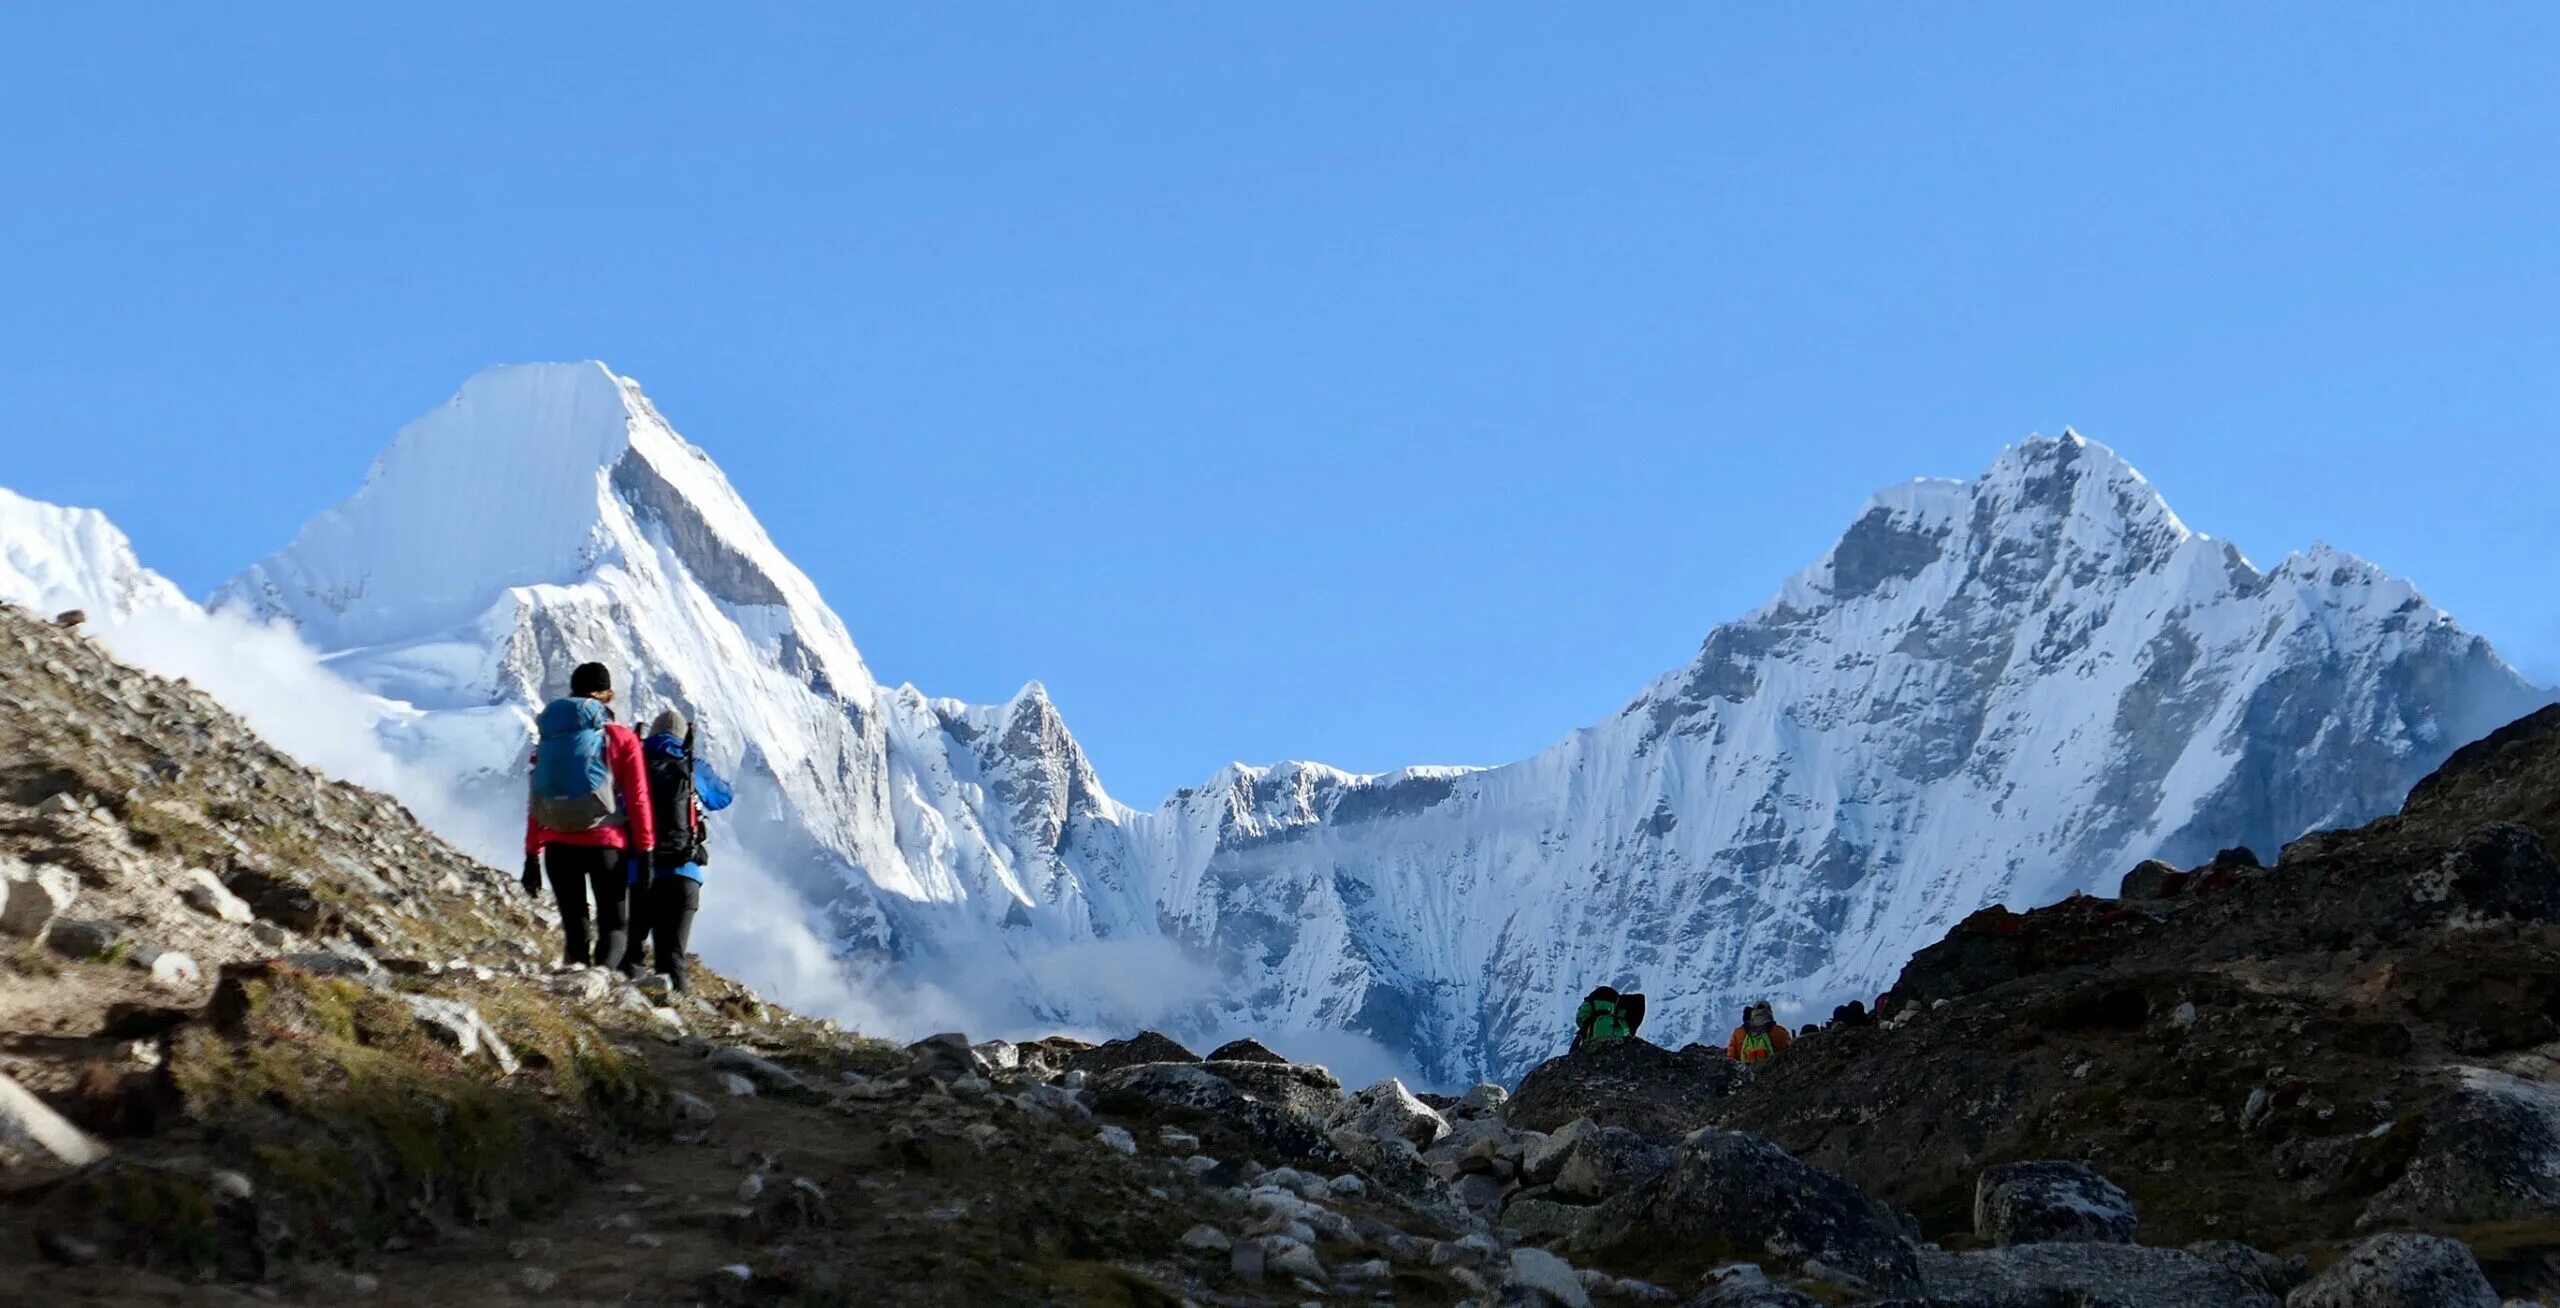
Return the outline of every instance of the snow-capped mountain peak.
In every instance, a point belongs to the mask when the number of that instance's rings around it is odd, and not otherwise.
[[[632,712],[681,706],[748,798],[728,821],[748,856],[799,889],[836,949],[970,978],[1013,997],[1014,1029],[1159,1020],[1210,1030],[1359,1032],[1435,1081],[1512,1071],[1562,1044],[1574,999],[1590,985],[1635,983],[1654,996],[1648,1035],[1715,1038],[1743,998],[1818,1005],[1880,987],[1914,946],[1985,903],[2105,885],[2141,856],[2191,857],[2379,813],[2455,746],[2540,703],[2542,695],[2404,584],[2336,550],[2309,550],[2262,574],[2228,544],[2191,531],[2129,462],[2071,431],[2010,445],[1975,479],[1904,482],[1867,500],[1832,549],[1609,719],[1507,767],[1356,774],[1310,762],[1230,766],[1146,812],[1114,802],[1044,686],[980,706],[875,686],[844,628],[704,454],[675,435],[632,383],[586,363],[491,370],[403,433],[359,491],[225,593],[300,624],[373,690],[412,705],[410,746],[466,775],[512,778],[528,709],[587,657],[615,666]],[[1086,949],[1141,943],[1213,974],[1110,992]]]
[[[124,534],[98,510],[65,507],[26,498],[0,487],[0,600],[47,615],[77,608],[100,620],[119,620],[153,609],[193,607],[173,583],[142,565]]]

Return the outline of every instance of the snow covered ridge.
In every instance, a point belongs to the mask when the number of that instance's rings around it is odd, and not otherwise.
[[[1186,1034],[1363,1039],[1431,1082],[1513,1074],[1563,1045],[1574,999],[1601,982],[1650,992],[1649,1036],[1720,1040],[1742,1001],[1763,995],[1814,1009],[1882,988],[1911,951],[1975,908],[2107,886],[2143,856],[2188,860],[2381,814],[2455,747],[2547,699],[2406,583],[2325,548],[2259,570],[2230,545],[2190,530],[2127,462],[2074,434],[2010,446],[1979,479],[1913,481],[1875,495],[1827,554],[1608,719],[1508,767],[1356,775],[1308,762],[1228,767],[1149,812],[1114,802],[1043,687],[981,707],[875,684],[846,629],[702,452],[680,438],[633,384],[592,363],[494,368],[401,432],[357,492],[222,590],[220,603],[291,624],[386,705],[380,734],[404,760],[500,810],[517,803],[529,711],[588,657],[613,665],[630,715],[673,703],[703,724],[709,756],[744,782],[728,828],[737,862],[778,882],[795,945],[771,915],[718,939],[718,896],[706,898],[705,953],[760,982],[758,960],[853,959],[876,1020],[981,1031],[1166,1027]]]

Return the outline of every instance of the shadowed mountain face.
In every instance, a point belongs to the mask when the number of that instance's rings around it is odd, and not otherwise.
[[[1915,949],[1980,907],[2107,885],[2141,857],[2194,862],[2234,843],[2263,847],[2386,811],[2449,752],[2546,698],[2407,584],[2325,547],[2259,569],[2227,543],[2192,532],[2124,460],[2072,434],[2010,447],[1980,478],[1892,487],[1851,516],[1838,546],[1612,717],[1516,764],[1357,776],[1312,763],[1230,767],[1146,812],[1114,802],[1041,687],[1000,706],[972,706],[875,684],[844,626],[701,452],[678,437],[628,380],[590,364],[494,369],[403,432],[359,491],[227,588],[221,600],[293,622],[350,677],[399,704],[392,742],[409,757],[510,803],[529,711],[587,657],[614,665],[635,714],[673,703],[704,725],[708,756],[743,779],[739,850],[799,891],[837,949],[973,984],[983,1026],[1355,1032],[1436,1083],[1514,1074],[1564,1044],[1574,999],[1604,982],[1651,993],[1649,1036],[1719,1040],[1742,1001],[1763,996],[1815,1008],[1880,989]],[[1120,968],[1055,960],[1124,946],[1195,964],[1178,984],[1130,987]]]

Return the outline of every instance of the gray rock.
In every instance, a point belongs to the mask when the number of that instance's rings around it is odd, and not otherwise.
[[[1067,1071],[1082,1071],[1091,1077],[1106,1072],[1148,1064],[1171,1063],[1197,1063],[1202,1061],[1198,1056],[1172,1039],[1157,1032],[1147,1031],[1125,1039],[1111,1041],[1076,1053],[1066,1063]]]
[[[1589,1235],[1574,1247],[1605,1251],[1619,1246],[1660,1248],[1709,1243],[1728,1248],[1774,1250],[1791,1259],[1814,1259],[1844,1270],[1876,1289],[1898,1292],[1917,1286],[1919,1269],[1913,1233],[1905,1218],[1845,1181],[1802,1162],[1763,1138],[1743,1132],[1702,1129],[1687,1138],[1671,1170],[1603,1204]]]
[[[1599,1127],[1576,1134],[1555,1164],[1552,1186],[1557,1196],[1569,1200],[1600,1200],[1634,1188],[1668,1171],[1678,1159],[1677,1150],[1652,1143],[1636,1133],[1621,1127]]]
[[[54,866],[31,866],[13,861],[0,861],[0,935],[32,940],[45,938],[48,928],[78,899],[79,885],[76,875]]]
[[[916,1074],[947,1081],[968,1077],[982,1077],[991,1070],[989,1064],[979,1055],[965,1034],[954,1032],[934,1034],[907,1047],[907,1053],[915,1060]]]
[[[1205,1061],[1220,1062],[1245,1062],[1288,1063],[1288,1059],[1253,1039],[1244,1038],[1231,1041],[1213,1050]]]
[[[1135,1116],[1163,1109],[1217,1118],[1280,1158],[1329,1166],[1339,1161],[1340,1153],[1327,1141],[1323,1123],[1342,1099],[1339,1085],[1321,1068],[1282,1063],[1152,1063],[1116,1068],[1096,1075],[1092,1081],[1096,1107]]]
[[[1721,1051],[1692,1046],[1675,1053],[1638,1038],[1603,1041],[1539,1065],[1529,1073],[1503,1107],[1504,1115],[1514,1127],[1551,1133],[1578,1118],[1591,1118],[1596,1124],[1622,1126],[1663,1144],[1677,1144],[1688,1132],[1711,1123],[1724,1097],[1749,1075],[1738,1064],[1724,1058]]]
[[[32,1165],[83,1167],[107,1157],[108,1149],[67,1120],[9,1076],[0,1073],[0,1175],[10,1169]]]
[[[372,975],[380,971],[379,963],[369,957],[333,951],[311,951],[288,954],[281,960],[317,975],[343,977],[360,977]]]
[[[1470,1116],[1478,1116],[1499,1111],[1509,1099],[1509,1091],[1501,1085],[1490,1083],[1482,1083],[1473,1087],[1457,1101],[1455,1107],[1458,1112]]]
[[[1591,1298],[1569,1263],[1547,1250],[1524,1246],[1511,1252],[1504,1288],[1516,1287],[1531,1290],[1566,1308],[1590,1308]]]
[[[2147,859],[2128,872],[2120,883],[2119,899],[2156,899],[2161,897],[2162,891],[2169,878],[2182,875],[2181,870],[2167,863],[2154,859]]]
[[[1461,1177],[1451,1189],[1458,1202],[1468,1208],[1483,1212],[1495,1211],[1512,1188],[1511,1183],[1486,1173],[1473,1173]]]
[[[1974,1208],[1975,1234],[1995,1246],[2048,1242],[2133,1244],[2139,1223],[2135,1205],[2124,1191],[2082,1163],[2074,1161],[2033,1161],[1998,1165],[1984,1170],[1978,1179]]]
[[[164,988],[181,991],[191,989],[203,982],[201,969],[191,955],[177,950],[147,945],[136,947],[127,954],[127,962],[150,975],[154,983]]]
[[[2108,1243],[2051,1243],[2021,1245],[1966,1253],[1925,1252],[1921,1258],[1921,1278],[1930,1298],[1979,1303],[1988,1308],[2086,1304],[2117,1308],[2278,1308],[2279,1300],[2222,1267],[2181,1251]]]
[[[402,994],[401,998],[423,1029],[441,1041],[452,1046],[465,1058],[486,1056],[503,1074],[512,1075],[518,1068],[518,1063],[512,1051],[476,1009],[458,1000],[434,996]]]
[[[1179,1243],[1185,1248],[1207,1253],[1225,1253],[1233,1249],[1235,1242],[1224,1232],[1212,1225],[1202,1224],[1193,1227],[1182,1236]]]
[[[1727,1264],[1710,1272],[1700,1293],[1686,1303],[1683,1308],[1822,1308],[1818,1302],[1805,1294],[1776,1285],[1757,1264]]]
[[[707,1058],[707,1066],[716,1071],[737,1073],[754,1081],[760,1089],[775,1091],[810,1092],[813,1088],[799,1075],[747,1049],[729,1046],[714,1049]]]
[[[755,1097],[757,1093],[756,1084],[750,1079],[736,1073],[721,1073],[716,1077],[716,1081],[726,1095],[740,1098]]]
[[[191,868],[182,873],[179,881],[178,892],[181,900],[199,911],[227,922],[244,925],[253,920],[255,915],[248,904],[234,893],[209,871],[201,868]]]
[[[1514,1192],[1501,1209],[1500,1222],[1504,1228],[1518,1232],[1522,1239],[1542,1244],[1572,1247],[1585,1240],[1598,1216],[1599,1209],[1592,1206],[1559,1202],[1544,1188]]]
[[[2285,1300],[2286,1308],[2498,1308],[2499,1299],[2471,1253],[2458,1242],[2438,1236],[2394,1233],[2371,1237],[2358,1243],[2345,1257],[2297,1289]]]
[[[1328,1273],[1315,1253],[1306,1243],[1287,1236],[1268,1236],[1262,1242],[1266,1265],[1270,1271],[1321,1284],[1329,1280]]]
[[[1105,1124],[1098,1129],[1097,1138],[1108,1148],[1125,1155],[1136,1155],[1137,1145],[1131,1133],[1123,1127]]]
[[[1586,1117],[1569,1122],[1525,1147],[1521,1164],[1521,1178],[1527,1185],[1540,1186],[1552,1184],[1572,1150],[1583,1139],[1602,1128]]]
[[[1461,1201],[1423,1160],[1412,1144],[1400,1138],[1382,1138],[1346,1128],[1331,1132],[1327,1139],[1334,1151],[1358,1169],[1366,1179],[1384,1191],[1427,1211],[1453,1215]],[[1498,1182],[1491,1198],[1499,1200],[1500,1191]]]
[[[1325,1124],[1329,1133],[1348,1129],[1377,1139],[1400,1139],[1418,1148],[1427,1148],[1449,1132],[1448,1121],[1410,1092],[1398,1078],[1388,1078],[1348,1096],[1328,1117]]]
[[[89,921],[55,918],[45,939],[52,949],[66,957],[86,961],[105,959],[129,939],[130,933],[122,924],[113,921],[95,920]]]
[[[1266,1262],[1264,1251],[1260,1243],[1253,1241],[1243,1241],[1235,1244],[1230,1253],[1230,1271],[1236,1278],[1249,1282],[1259,1282],[1265,1274]]]
[[[560,974],[545,984],[550,991],[565,998],[586,1002],[596,1002],[605,999],[613,990],[613,975],[605,969],[592,967],[580,967]]]
[[[2300,1254],[2280,1258],[2240,1242],[2227,1240],[2206,1240],[2184,1245],[2186,1252],[2223,1268],[2246,1282],[2281,1299],[2308,1278],[2307,1260]]]
[[[2364,1229],[2392,1226],[2440,1227],[2560,1217],[2560,1169],[2550,1162],[2560,1158],[2560,1086],[2479,1069],[2465,1071],[2463,1086],[2426,1110],[2412,1160],[2403,1175],[2375,1197],[2358,1219]]]

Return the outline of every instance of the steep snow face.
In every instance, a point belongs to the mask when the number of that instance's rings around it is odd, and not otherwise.
[[[140,564],[126,536],[97,510],[64,507],[30,499],[0,488],[0,600],[47,616],[77,608],[99,621],[123,620],[146,611],[195,607],[173,583]]]
[[[532,708],[563,689],[576,663],[601,660],[617,675],[618,709],[635,724],[671,705],[698,725],[705,755],[740,778],[741,809],[725,824],[752,857],[820,904],[832,941],[845,951],[912,959],[1002,940],[1008,924],[1045,939],[1076,939],[1094,930],[1072,863],[1074,829],[1110,807],[1043,695],[1031,692],[1003,711],[965,710],[877,687],[842,623],[774,544],[717,467],[673,431],[629,380],[585,363],[496,368],[472,378],[452,401],[404,429],[352,498],[313,519],[290,546],[232,581],[216,601],[291,620],[357,682],[420,710],[399,727],[404,752],[440,763],[498,803],[517,786]]]
[[[2545,698],[2406,584],[2325,548],[2261,573],[2230,546],[2189,531],[2134,469],[2103,448],[2070,434],[2012,447],[1977,482],[1919,481],[1875,496],[1830,554],[1611,719],[1526,762],[1484,772],[1357,779],[1302,766],[1230,773],[1132,825],[1166,869],[1171,921],[1250,981],[1231,1003],[1275,1025],[1347,1026],[1380,1039],[1441,1080],[1517,1072],[1566,1043],[1574,1000],[1599,983],[1646,989],[1656,1040],[1719,1040],[1751,997],[1814,1008],[1881,989],[1912,951],[1976,908],[2105,887],[2141,856],[2195,861],[2233,842],[2272,848],[2312,827],[2359,821],[2386,810],[2452,750]]]

